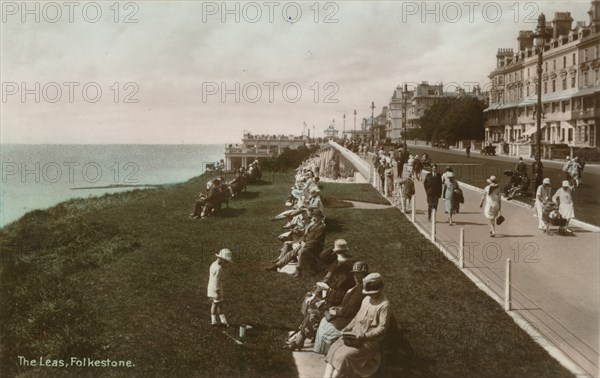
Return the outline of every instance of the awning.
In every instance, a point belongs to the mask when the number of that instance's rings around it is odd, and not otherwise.
[[[525,131],[522,135],[523,136],[529,136],[534,134],[537,130],[537,129],[538,128],[534,127],[530,129]],[[542,124],[540,130],[542,130],[545,126],[546,128],[546,124]]]

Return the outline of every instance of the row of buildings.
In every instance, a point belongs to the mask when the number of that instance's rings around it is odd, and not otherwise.
[[[395,89],[388,105],[384,106],[377,116],[363,118],[359,130],[348,129],[343,132],[343,137],[352,137],[402,140],[403,106],[406,106],[406,126],[408,130],[419,127],[419,118],[442,97],[473,96],[487,102],[484,143],[494,145],[499,153],[514,156],[533,156],[535,152],[536,133],[537,75],[538,49],[534,46],[535,33],[531,29],[518,32],[516,52],[513,48],[499,48],[496,57],[496,66],[489,75],[490,82],[485,85],[485,93],[477,86],[467,91],[454,84],[408,84],[408,91],[399,86]],[[543,46],[541,153],[544,158],[555,158],[574,154],[583,149],[598,152],[600,105],[600,0],[593,0],[591,4],[588,23],[581,21],[574,24],[570,12],[556,12],[552,20],[546,23],[547,37]],[[327,136],[338,136],[338,131],[331,126],[324,131]]]
[[[535,154],[536,130],[537,84],[541,80],[542,92],[541,155],[546,158],[561,158],[582,149],[597,150],[600,124],[600,0],[591,1],[588,24],[579,21],[574,25],[570,12],[556,12],[552,20],[546,23],[547,37],[543,46],[542,78],[537,76],[538,50],[534,45],[535,33],[530,30],[521,30],[518,35],[518,47],[516,51],[510,48],[499,48],[496,57],[496,66],[489,76],[491,83],[485,128],[485,142],[499,146],[499,150],[505,154],[531,156]]]
[[[368,139],[397,141],[403,139],[403,124],[407,130],[419,128],[419,120],[430,107],[443,97],[473,96],[487,103],[484,144],[495,145],[498,153],[513,156],[534,156],[536,152],[536,117],[538,80],[542,80],[542,94],[541,153],[543,158],[560,158],[576,154],[596,158],[600,157],[600,59],[600,0],[592,0],[589,12],[589,22],[574,22],[570,12],[556,12],[551,21],[546,23],[547,38],[543,44],[543,61],[541,78],[537,78],[538,51],[541,47],[534,46],[536,34],[531,29],[518,32],[516,52],[513,48],[499,48],[496,55],[496,66],[489,75],[490,82],[484,86],[485,92],[478,86],[466,89],[452,83],[448,84],[421,82],[395,87],[388,104],[376,113],[372,104],[372,115],[362,118],[357,126],[356,112],[347,127],[345,116],[342,131],[333,124],[323,130],[324,136],[330,138]],[[260,136],[245,134],[241,146],[230,146],[226,148],[227,167],[246,165],[249,159],[271,156],[286,147],[294,148],[309,142],[310,137],[278,136]]]

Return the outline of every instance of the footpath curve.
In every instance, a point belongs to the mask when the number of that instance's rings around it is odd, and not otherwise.
[[[600,235],[598,228],[578,223],[570,227],[574,232],[572,236],[563,236],[555,233],[548,235],[539,230],[531,208],[503,200],[502,211],[507,220],[503,225],[497,227],[495,239],[490,237],[488,225],[479,208],[481,189],[459,183],[463,189],[465,202],[454,219],[454,227],[447,223],[443,200],[438,203],[435,244],[445,256],[458,265],[460,229],[464,229],[464,267],[462,271],[481,289],[504,306],[505,282],[507,259],[511,259],[511,276],[512,308],[508,313],[530,336],[567,368],[578,376],[599,377],[600,291]],[[432,225],[427,219],[427,204],[422,182],[415,181],[415,226],[430,239]]]

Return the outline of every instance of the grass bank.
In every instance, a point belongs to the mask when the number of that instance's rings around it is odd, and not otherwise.
[[[263,268],[278,250],[282,222],[270,222],[270,217],[282,211],[290,180],[274,174],[272,181],[249,186],[248,191],[211,219],[194,220],[187,218],[194,196],[205,184],[206,178],[197,178],[180,185],[108,195],[99,198],[69,201],[47,210],[34,211],[0,231],[3,250],[1,312],[3,328],[0,362],[3,376],[197,376],[292,377],[297,375],[291,353],[281,348],[287,331],[298,326],[300,301],[317,277],[304,277],[298,281],[287,275],[264,272]],[[570,376],[567,372],[514,323],[499,306],[479,290],[416,231],[396,209],[364,210],[349,208],[326,208],[327,244],[342,236],[349,242],[354,258],[367,260],[373,271],[381,271],[398,325],[386,342],[388,346],[380,376],[452,377],[485,376]],[[210,326],[206,287],[209,265],[220,247],[231,248],[236,262],[225,270],[225,309],[231,323],[253,325],[244,345],[236,345],[230,338]],[[133,361],[130,368],[98,368],[70,366],[65,368],[31,367],[20,365],[18,356],[70,361],[71,357]],[[368,185],[329,184],[323,184],[322,196],[341,199],[351,197],[352,188],[363,194],[351,199],[368,201],[378,196]]]

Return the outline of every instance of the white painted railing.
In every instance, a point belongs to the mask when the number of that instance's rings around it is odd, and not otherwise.
[[[361,158],[356,154],[350,151],[344,147],[333,141],[329,141],[329,144],[337,150],[349,161],[350,161],[365,180],[368,183],[370,179],[371,165],[366,161]]]

